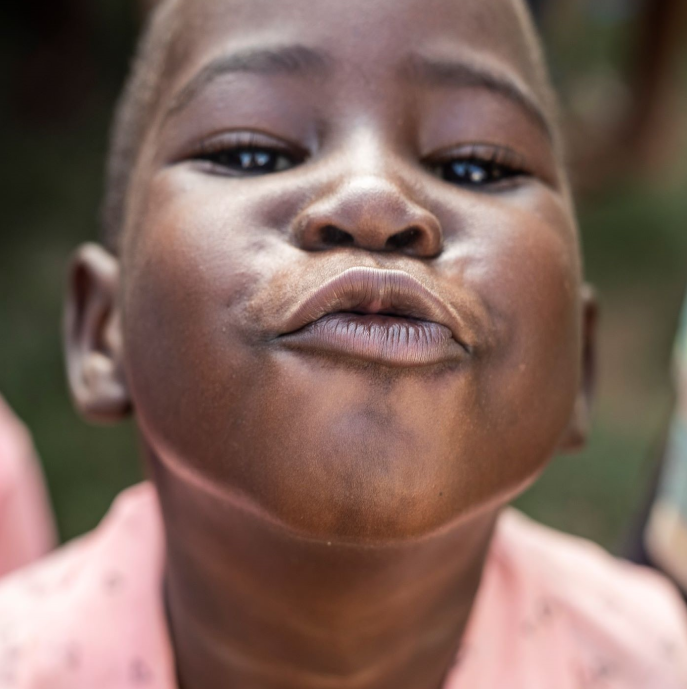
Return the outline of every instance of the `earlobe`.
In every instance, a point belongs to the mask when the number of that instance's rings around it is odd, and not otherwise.
[[[102,247],[94,244],[85,244],[78,249],[71,264],[66,300],[64,323],[64,338],[69,385],[75,405],[83,416],[91,421],[108,423],[118,421],[127,416],[132,407],[124,373],[120,314],[117,301],[119,282],[119,260]]]
[[[594,289],[586,283],[582,288],[581,299],[582,318],[581,377],[580,384],[571,420],[560,448],[563,452],[573,452],[581,450],[586,444],[591,428],[591,412],[595,395],[597,368],[597,331],[599,312],[598,303]]]

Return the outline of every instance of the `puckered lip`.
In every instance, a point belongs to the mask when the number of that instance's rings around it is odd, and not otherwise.
[[[392,316],[439,324],[447,328],[456,342],[469,354],[472,350],[466,324],[457,312],[415,278],[405,271],[380,269],[367,267],[354,267],[346,270],[328,281],[303,301],[286,320],[282,335],[290,335],[331,314],[346,313]]]

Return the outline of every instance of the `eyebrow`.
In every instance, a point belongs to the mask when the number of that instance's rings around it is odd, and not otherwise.
[[[469,62],[443,59],[435,59],[419,55],[411,55],[401,69],[402,76],[413,82],[433,86],[455,88],[468,88],[473,87],[486,89],[495,92],[514,103],[527,112],[545,132],[549,139],[554,140],[553,127],[544,110],[532,94],[514,78],[504,73],[498,72],[485,66],[473,64]]]
[[[298,76],[315,74],[323,76],[333,71],[335,60],[326,53],[298,44],[265,48],[250,48],[218,57],[207,64],[188,82],[174,98],[165,115],[166,119],[182,110],[206,87],[217,78],[233,73],[246,73],[267,76]],[[413,82],[432,86],[458,88],[476,87],[493,91],[513,102],[530,115],[550,139],[554,139],[553,128],[549,119],[533,95],[512,77],[484,66],[458,60],[439,59],[413,54],[403,64],[400,71],[402,77]]]
[[[318,74],[323,75],[330,71],[333,61],[327,54],[301,45],[289,45],[270,48],[252,48],[221,56],[211,61],[192,78],[175,97],[167,112],[166,118],[185,108],[203,89],[216,79],[227,74],[236,73],[248,73],[266,76]]]

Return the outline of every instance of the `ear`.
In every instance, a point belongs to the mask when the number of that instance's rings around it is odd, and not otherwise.
[[[120,272],[118,259],[102,247],[94,244],[85,244],[78,249],[71,264],[66,299],[64,322],[64,338],[68,379],[73,400],[80,413],[90,421],[110,423],[124,419],[132,409],[123,368],[123,344],[120,315],[117,300]]]
[[[571,420],[560,447],[562,452],[573,452],[581,450],[586,444],[591,426],[591,413],[596,387],[597,365],[597,330],[599,314],[598,303],[594,289],[590,285],[584,284],[581,291],[582,345],[581,351],[582,357],[582,372],[580,384]]]

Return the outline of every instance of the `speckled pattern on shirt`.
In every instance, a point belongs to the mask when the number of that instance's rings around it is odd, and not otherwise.
[[[500,519],[469,628],[444,689],[687,689],[687,620],[679,598],[671,586],[655,573],[614,560],[598,547],[535,524],[515,511],[507,510]],[[98,530],[64,548],[42,562],[0,582],[0,689],[175,689],[173,658],[160,597],[164,556],[163,530],[154,487],[144,484],[122,494]]]

